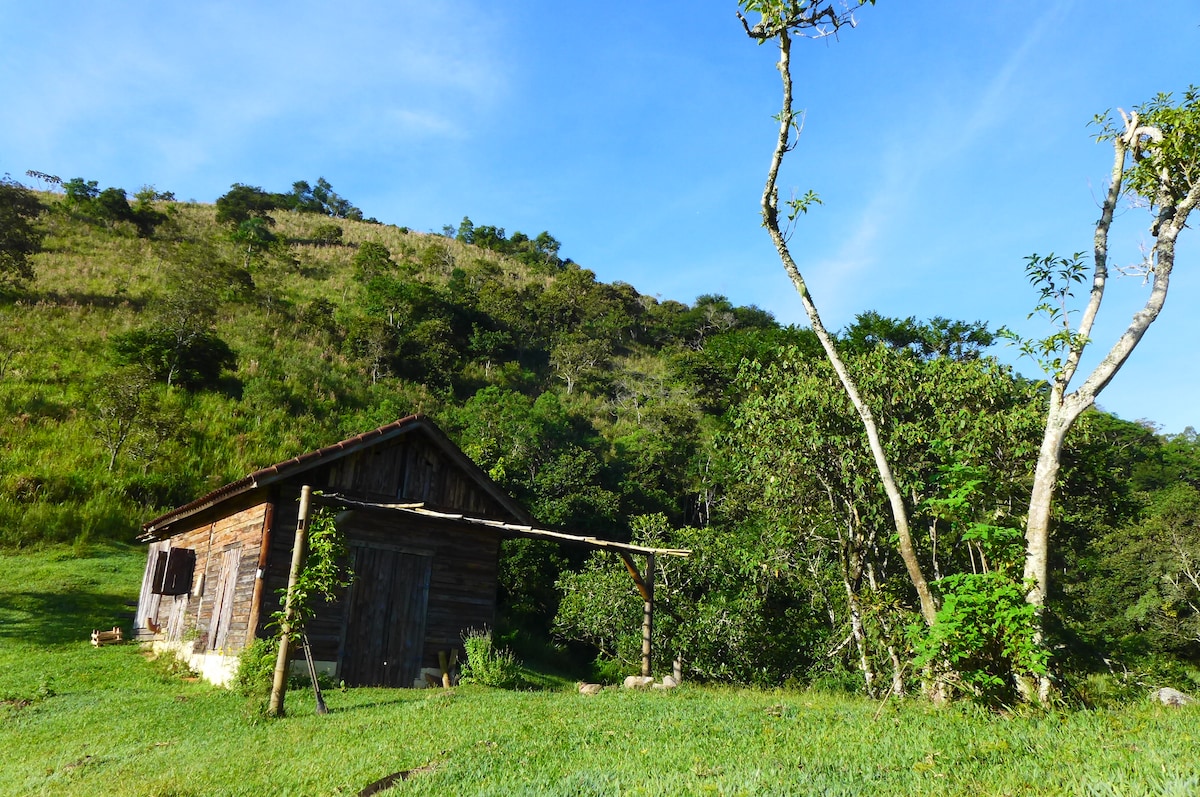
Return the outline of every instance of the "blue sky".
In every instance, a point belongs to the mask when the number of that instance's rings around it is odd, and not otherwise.
[[[780,93],[773,49],[747,40],[736,19],[734,0],[659,3],[463,2],[288,2],[108,3],[0,1],[0,169],[22,178],[28,168],[135,190],[146,184],[209,203],[238,181],[276,190],[324,175],[339,193],[384,222],[430,231],[469,218],[532,235],[547,229],[563,243],[563,253],[607,281],[624,280],[644,293],[689,302],[707,292],[766,308],[784,323],[802,322],[802,310],[759,223],[758,202],[773,142]],[[825,202],[800,223],[791,242],[829,327],[841,328],[860,312],[980,320],[1039,335],[1045,328],[1025,318],[1036,297],[1022,274],[1025,255],[1088,251],[1112,152],[1091,140],[1091,116],[1200,82],[1200,5],[1196,1],[1024,0],[977,2],[879,0],[839,39],[796,43],[797,105],[808,110],[804,136],[780,179],[783,189],[816,190]],[[1165,313],[1098,403],[1127,419],[1150,419],[1172,433],[1200,423],[1196,399],[1200,378],[1200,236],[1191,229],[1183,237]],[[1106,348],[1146,293],[1133,278],[1115,281],[1095,340]],[[1117,263],[1134,262],[1149,223],[1144,211],[1128,210],[1118,219],[1112,252]]]

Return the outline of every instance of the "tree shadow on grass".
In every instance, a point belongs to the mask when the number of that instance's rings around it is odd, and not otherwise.
[[[108,630],[115,626],[130,630],[135,608],[129,605],[127,596],[83,589],[69,589],[62,592],[32,592],[0,593],[0,641],[16,641],[43,646],[52,646],[89,641],[93,629]]]
[[[124,307],[129,307],[135,310],[143,310],[147,302],[144,297],[136,296],[99,294],[81,291],[46,291],[40,293],[32,294],[26,297],[27,303],[60,306],[69,308],[83,306],[98,307],[110,309]]]
[[[448,692],[438,689],[436,696],[428,694],[430,690],[398,687],[389,688],[375,687],[363,687],[367,689],[377,689],[385,694],[372,695],[372,700],[329,706],[329,714],[351,713],[362,710],[369,710],[405,704],[420,708],[425,700],[438,699],[440,695],[453,695],[453,691]],[[327,701],[333,695],[332,699],[335,703],[339,701],[338,690],[325,689]],[[307,690],[311,699],[311,688],[307,684],[288,692],[298,692]],[[354,691],[357,687],[351,687],[350,692]]]

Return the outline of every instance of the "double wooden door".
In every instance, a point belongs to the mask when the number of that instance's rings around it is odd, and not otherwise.
[[[384,545],[366,544],[352,546],[353,580],[348,597],[339,670],[341,679],[350,686],[376,686],[409,687],[420,674],[424,639],[432,556],[428,554]]]

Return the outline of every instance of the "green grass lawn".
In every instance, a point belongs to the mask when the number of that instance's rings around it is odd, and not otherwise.
[[[973,794],[1194,795],[1200,793],[1200,709],[1171,710],[1147,703],[1103,709],[993,716],[963,705],[937,710],[919,701],[876,703],[857,698],[811,692],[684,688],[669,692],[635,693],[613,689],[591,698],[569,691],[507,692],[467,686],[450,691],[359,689],[326,692],[330,714],[317,717],[310,692],[291,691],[286,720],[267,720],[252,700],[179,676],[130,645],[93,649],[87,640],[92,628],[128,624],[144,561],[144,551],[113,546],[0,555],[0,795],[352,795],[389,773],[408,772],[387,794],[526,794],[535,795],[702,794]]]

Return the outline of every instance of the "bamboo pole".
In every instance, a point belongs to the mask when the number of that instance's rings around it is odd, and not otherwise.
[[[650,595],[639,571],[629,554],[623,551],[618,551],[619,556],[625,565],[644,600],[650,600]]]
[[[272,716],[283,716],[285,712],[285,703],[289,657],[289,645],[295,611],[293,603],[293,594],[303,563],[305,553],[308,519],[311,496],[311,486],[304,485],[301,492],[298,518],[292,558],[285,601],[284,616],[281,626],[279,649],[277,657],[268,712]]]
[[[644,599],[644,610],[642,636],[642,676],[647,677],[651,676],[653,609],[655,562],[653,553],[647,553],[645,571],[643,578],[644,588],[643,593]]]

